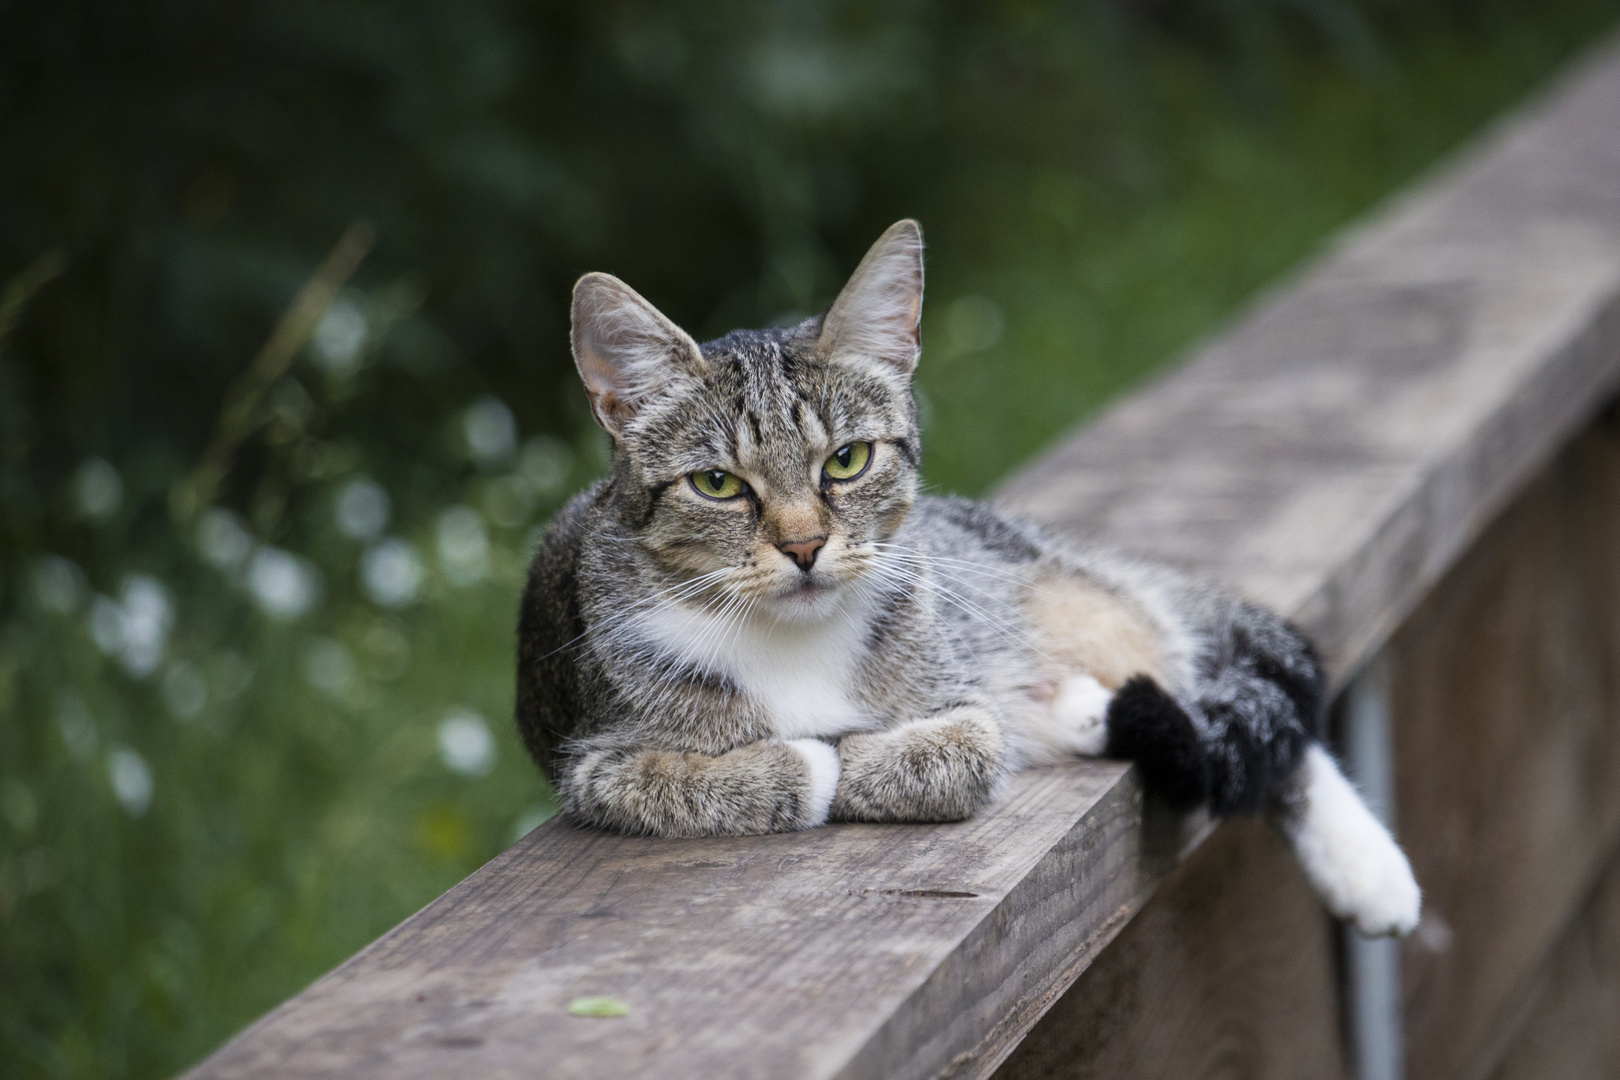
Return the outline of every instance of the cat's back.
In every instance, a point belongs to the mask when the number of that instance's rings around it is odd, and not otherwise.
[[[579,694],[577,645],[585,629],[580,610],[578,579],[591,510],[601,498],[603,484],[598,484],[571,499],[554,517],[531,562],[520,608],[516,711],[518,729],[531,755],[550,771],[560,744],[573,732]]]
[[[937,592],[945,601],[939,611],[970,644],[977,663],[994,654],[1003,665],[1018,657],[1037,665],[1054,664],[1063,671],[1088,673],[1112,689],[1140,672],[1176,688],[1187,684],[1189,659],[1196,649],[1189,624],[1199,594],[1177,576],[1105,550],[1078,547],[1055,538],[1033,523],[1000,513],[990,505],[964,498],[922,498],[903,532],[911,546],[927,556]]]
[[[955,496],[921,496],[887,551],[919,577],[916,585],[933,596],[938,616],[955,627],[948,636],[975,657],[1001,654],[1021,637],[1025,605],[1030,588],[1036,584],[1047,549],[1044,538],[1033,525],[1003,516],[985,503]]]
[[[992,565],[1026,565],[1039,561],[1050,543],[1033,525],[1001,514],[986,503],[958,496],[924,496],[919,498],[901,533],[902,539],[934,557],[944,559],[964,558],[983,562]]]

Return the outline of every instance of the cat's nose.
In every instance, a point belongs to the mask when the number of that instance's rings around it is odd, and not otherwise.
[[[779,549],[795,561],[800,570],[807,572],[811,570],[815,562],[817,553],[826,543],[826,537],[816,537],[809,540],[779,544]]]

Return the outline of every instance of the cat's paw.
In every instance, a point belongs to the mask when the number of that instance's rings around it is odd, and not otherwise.
[[[1300,767],[1305,771],[1302,803],[1288,829],[1302,866],[1329,910],[1351,923],[1366,936],[1406,935],[1417,926],[1421,912],[1421,893],[1406,857],[1383,824],[1376,819],[1323,747],[1312,745]]]
[[[1416,928],[1421,918],[1421,894],[1404,853],[1390,840],[1386,851],[1376,866],[1369,867],[1376,884],[1357,898],[1352,909],[1343,915],[1366,937],[1405,936]]]
[[[1060,682],[1051,705],[1054,723],[1053,735],[1060,748],[1071,754],[1097,756],[1103,754],[1107,745],[1106,715],[1114,694],[1089,674],[1075,674],[1066,677]]]
[[[785,744],[799,753],[806,763],[809,775],[809,792],[806,799],[805,814],[805,826],[810,828],[827,822],[840,779],[842,768],[838,752],[835,747],[818,739],[806,738],[790,741]]]

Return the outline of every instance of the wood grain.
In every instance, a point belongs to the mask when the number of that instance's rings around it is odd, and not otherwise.
[[[1489,1074],[1491,1080],[1611,1080],[1620,1073],[1620,954],[1620,858],[1612,859],[1599,883],[1535,981],[1525,1011],[1525,1020],[1495,1068]]]
[[[1028,1022],[1118,930],[1187,841],[1180,820],[1143,816],[1140,795],[1120,764],[1077,765],[1022,774],[994,814],[948,826],[844,826],[769,838],[672,841],[618,837],[551,822],[204,1062],[193,1076],[440,1076],[471,1069],[484,1078],[531,1076],[541,1062],[546,1076],[927,1076],[977,1060],[983,1040],[1029,1011]],[[571,998],[613,996],[631,1007],[623,1019],[578,1018],[565,1011]],[[873,1001],[917,1002],[914,1012],[873,1009]],[[930,1022],[936,1016],[960,1017],[954,1026]]]
[[[1204,829],[1144,815],[1135,773],[1114,764],[1080,764],[1021,776],[997,808],[961,826],[837,827],[801,835],[713,841],[638,841],[547,825],[197,1067],[194,1077],[430,1076],[899,1077],[987,1076],[1148,898],[1159,878]],[[1620,385],[1620,49],[1612,43],[1540,102],[1275,292],[1185,366],[1121,404],[1007,484],[1001,502],[1079,536],[1167,559],[1216,577],[1304,622],[1342,677],[1390,634],[1490,521]],[[618,1020],[569,1017],[568,999],[601,993],[623,998],[632,1011]]]
[[[1225,824],[1166,881],[1143,910],[1034,1028],[997,1072],[994,1080],[1198,1080],[1241,1077],[1245,1080],[1329,1080],[1346,1075],[1337,999],[1333,927],[1309,889],[1284,842],[1265,824],[1251,820]]]
[[[1580,438],[1482,538],[1394,638],[1390,646],[1398,824],[1423,888],[1429,929],[1407,941],[1403,960],[1409,1076],[1462,1079],[1482,1076],[1515,1028],[1526,988],[1620,841],[1620,560],[1620,438],[1611,425],[1600,425]]]

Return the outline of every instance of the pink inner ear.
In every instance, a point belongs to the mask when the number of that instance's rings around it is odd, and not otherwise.
[[[576,364],[591,399],[596,420],[612,433],[619,434],[649,397],[667,392],[702,362],[695,342],[622,281],[605,274],[588,274],[576,285],[573,308],[573,339]]]
[[[621,427],[629,421],[633,415],[633,410],[611,390],[591,394],[600,422],[611,430]]]

